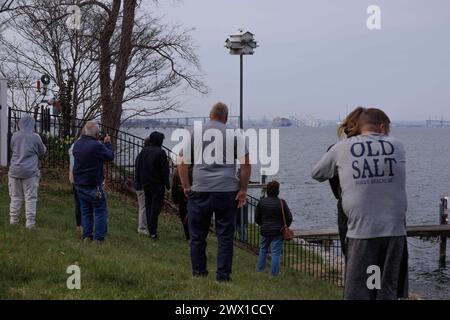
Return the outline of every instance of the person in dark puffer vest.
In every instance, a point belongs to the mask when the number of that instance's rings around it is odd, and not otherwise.
[[[256,208],[256,222],[260,227],[261,243],[258,261],[257,270],[259,272],[264,272],[266,267],[266,262],[269,249],[271,249],[271,276],[275,277],[279,275],[280,269],[281,258],[283,247],[282,227],[284,227],[281,203],[283,203],[284,210],[286,219],[286,223],[288,227],[292,224],[292,215],[288,206],[285,200],[282,200],[278,197],[280,185],[277,181],[271,181],[267,187],[267,197],[260,200]]]

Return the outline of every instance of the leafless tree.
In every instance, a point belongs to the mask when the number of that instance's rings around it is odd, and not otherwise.
[[[14,18],[16,16],[15,12],[19,9],[20,9],[31,6],[32,5],[25,0],[0,0],[0,16],[3,16],[3,19],[0,19],[0,33],[1,33],[9,20]],[[7,12],[9,15],[9,19],[4,19],[4,17]]]
[[[1,71],[9,80],[13,98],[22,95],[22,99],[18,98],[13,102],[17,108],[17,102],[23,102],[22,109],[32,109],[41,98],[39,93],[34,93],[36,99],[29,99],[31,87],[31,92],[35,91],[34,83],[44,74],[49,75],[55,86],[48,91],[53,91],[62,104],[63,135],[73,134],[75,125],[74,120],[81,112],[83,118],[92,118],[99,114],[100,98],[98,81],[99,70],[92,50],[95,46],[96,40],[92,38],[86,30],[69,30],[63,19],[56,20],[53,18],[66,14],[66,6],[61,6],[59,0],[34,0],[27,6],[18,7],[12,11],[8,24],[10,34],[0,38],[1,52]]]
[[[138,114],[152,114],[167,110],[176,108],[178,102],[170,98],[169,93],[180,85],[185,84],[197,91],[205,93],[206,89],[199,76],[190,70],[189,66],[198,71],[200,67],[188,30],[183,30],[178,26],[171,26],[163,24],[159,19],[147,15],[137,16],[136,9],[139,4],[137,0],[123,1],[122,17],[120,14],[121,0],[113,0],[109,8],[98,5],[103,11],[104,25],[99,34],[100,70],[100,82],[102,102],[102,122],[111,128],[118,128],[123,120],[123,103],[139,100],[143,103],[157,103],[154,107],[133,108],[135,112],[131,116]]]
[[[100,116],[104,125],[117,129],[125,119],[139,115],[150,115],[178,108],[179,100],[173,94],[174,90],[187,87],[202,93],[206,93],[206,88],[201,79],[199,63],[189,30],[164,23],[157,17],[147,14],[140,1],[132,0],[91,1],[87,0],[78,2],[82,15],[81,30],[71,30],[67,28],[67,5],[58,0],[32,0],[21,2],[27,5],[13,10],[9,16],[8,26],[19,40],[15,41],[4,36],[0,41],[4,62],[0,67],[1,71],[14,79],[25,79],[45,73],[51,76],[63,105],[63,118],[72,119],[81,112],[85,119]],[[23,83],[16,80],[16,84],[21,88],[16,95],[23,91]],[[148,0],[147,4],[155,2]]]
[[[0,0],[0,13],[5,13],[3,12],[11,11],[15,9],[15,5],[17,1],[13,0]]]

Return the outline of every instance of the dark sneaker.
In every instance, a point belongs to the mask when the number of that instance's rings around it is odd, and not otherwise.
[[[153,240],[158,240],[158,236],[156,235],[150,235],[150,239]]]
[[[231,277],[224,278],[218,277],[216,280],[217,283],[228,283],[232,281]]]
[[[207,277],[209,273],[207,271],[202,273],[198,272],[193,272],[193,277],[196,278],[205,278]]]

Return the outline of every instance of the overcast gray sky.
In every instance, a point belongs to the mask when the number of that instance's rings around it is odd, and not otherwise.
[[[191,115],[204,115],[215,101],[221,100],[232,106],[232,113],[237,114],[239,101],[239,58],[228,54],[223,44],[228,35],[241,27],[254,33],[260,45],[254,56],[245,56],[245,114],[254,117],[267,117],[311,114],[317,118],[333,120],[344,115],[348,104],[350,109],[358,105],[379,107],[385,109],[394,120],[419,120],[443,116],[450,121],[450,0],[390,0],[386,1],[346,0],[185,0],[178,3],[174,1],[162,1],[158,10],[166,16],[165,20],[195,28],[192,34],[196,42],[206,82],[210,89],[209,96],[190,95],[183,99],[183,109]],[[382,30],[369,31],[366,26],[368,6],[374,4],[381,8]]]

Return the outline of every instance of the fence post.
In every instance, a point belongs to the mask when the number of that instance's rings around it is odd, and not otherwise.
[[[7,79],[0,79],[0,166],[7,166],[8,162],[8,115],[7,94]]]
[[[440,210],[440,224],[443,225],[448,224],[448,209],[449,205],[450,197],[444,197],[441,199]],[[440,239],[440,246],[439,267],[441,268],[445,268],[446,264],[446,255],[447,241],[447,237],[445,236],[441,236]]]

